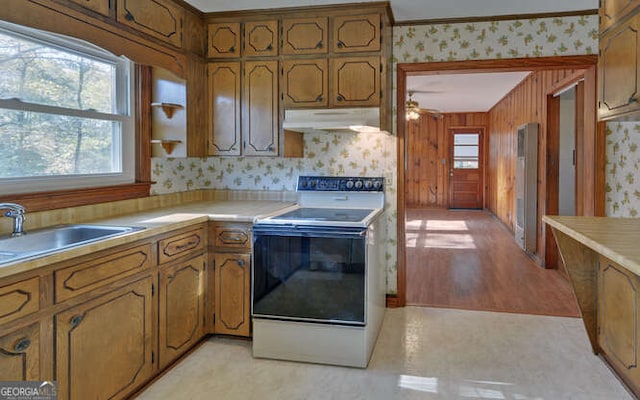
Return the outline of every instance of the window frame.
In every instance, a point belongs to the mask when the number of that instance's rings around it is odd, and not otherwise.
[[[123,57],[118,57],[107,51],[83,40],[14,24],[0,20],[0,31],[54,48],[83,57],[113,64],[116,71],[115,86],[114,113],[108,113],[91,110],[80,110],[30,102],[14,98],[0,99],[0,109],[34,112],[119,122],[121,128],[120,135],[116,135],[114,145],[118,146],[118,157],[122,172],[95,174],[82,174],[5,178],[0,178],[0,193],[11,193],[0,198],[30,198],[39,193],[49,196],[53,193],[59,193],[90,188],[119,186],[132,184],[139,180],[137,172],[140,168],[137,152],[138,142],[135,116],[137,88],[133,74],[134,64]],[[56,190],[62,186],[64,190]]]

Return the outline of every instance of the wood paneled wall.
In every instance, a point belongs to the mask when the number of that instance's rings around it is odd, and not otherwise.
[[[556,69],[533,72],[489,111],[488,172],[486,176],[488,189],[485,200],[488,208],[513,231],[515,224],[514,206],[515,192],[516,144],[516,132],[519,125],[536,121],[539,125],[538,160],[538,202],[537,250],[534,256],[540,264],[544,265],[548,233],[541,222],[542,215],[554,212],[545,208],[553,194],[547,191],[547,182],[553,182],[553,174],[558,174],[556,166],[555,172],[547,167],[554,155],[547,151],[548,141],[547,115],[548,111],[547,96],[584,76],[586,88],[590,85],[596,86],[589,70],[579,69]],[[583,170],[577,180],[578,202],[581,206],[578,215],[593,215],[594,192],[587,187],[592,179],[594,165],[585,163]],[[585,124],[583,131],[577,133],[577,146],[587,143],[581,154],[593,152],[595,123],[595,118],[591,124]],[[590,104],[591,100],[585,97],[585,103]],[[593,153],[585,155],[592,158]],[[593,117],[588,115],[584,118]]]
[[[449,181],[448,177],[450,152],[448,136],[451,128],[472,127],[482,127],[487,128],[489,118],[487,113],[458,113],[444,114],[443,119],[437,119],[423,112],[418,120],[407,122],[406,129],[407,150],[406,197],[406,207],[448,207]]]

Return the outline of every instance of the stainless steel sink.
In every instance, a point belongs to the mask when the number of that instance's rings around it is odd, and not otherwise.
[[[80,225],[65,225],[29,232],[22,236],[17,237],[0,239],[0,266],[5,263],[12,262],[25,258],[43,255],[101,240],[144,229],[139,227],[96,225],[91,225],[84,224]]]

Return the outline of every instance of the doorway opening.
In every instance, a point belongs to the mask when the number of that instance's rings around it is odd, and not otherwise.
[[[598,180],[598,168],[603,168],[603,157],[595,156],[601,152],[603,133],[601,129],[596,129],[595,116],[595,68],[597,56],[569,56],[506,60],[485,60],[450,62],[397,64],[397,101],[398,165],[405,167],[398,170],[398,275],[397,294],[389,304],[402,306],[407,304],[407,250],[412,244],[416,246],[431,246],[429,241],[418,237],[411,229],[437,224],[437,219],[426,220],[409,214],[407,204],[415,193],[412,189],[426,186],[409,178],[408,171],[416,165],[409,151],[412,145],[408,132],[423,122],[406,121],[404,117],[407,91],[407,77],[424,74],[466,74],[514,71],[532,71],[532,78],[523,83],[517,95],[500,101],[500,111],[487,113],[485,123],[477,124],[486,128],[482,143],[485,149],[477,151],[485,157],[482,188],[482,214],[489,217],[507,232],[513,243],[515,154],[514,139],[517,125],[534,121],[540,124],[540,140],[538,162],[538,181],[537,245],[535,253],[528,258],[538,268],[546,266],[548,242],[554,239],[540,220],[544,214],[553,214],[550,199],[559,196],[557,183],[554,190],[549,184],[553,169],[549,167],[549,160],[559,156],[549,153],[546,145],[547,131],[548,96],[558,92],[572,82],[584,80],[583,102],[575,108],[582,107],[582,130],[576,138],[576,158],[578,166],[575,177],[576,215],[595,215],[604,206],[604,187]],[[431,207],[435,206],[446,212],[464,214],[468,212],[447,210],[451,205],[455,207],[448,178],[446,181],[428,181]],[[440,232],[428,231],[426,235],[454,243],[465,242],[465,232],[458,232],[456,237]],[[428,164],[433,169],[445,169],[447,175],[453,172],[442,155]],[[476,261],[489,262],[497,255],[490,250],[476,257]],[[428,143],[441,154],[443,141]],[[465,249],[450,249],[456,257],[464,254]],[[448,127],[467,127],[474,123],[452,124]],[[447,124],[447,113],[436,124]],[[465,225],[466,219],[456,219],[456,223]],[[422,257],[421,261],[429,265],[429,259]],[[468,196],[470,192],[467,187],[462,193]],[[580,171],[580,165],[585,165],[584,171]],[[456,157],[452,152],[450,161]]]
[[[449,149],[451,149],[449,179],[449,209],[482,209],[484,206],[484,159],[483,154],[484,132],[483,128],[472,128],[468,129],[450,129],[449,142]]]

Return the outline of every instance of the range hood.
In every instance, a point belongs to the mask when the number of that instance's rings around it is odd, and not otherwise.
[[[298,132],[312,132],[323,131],[356,133],[361,132],[386,132],[380,130],[380,109],[377,107],[369,107],[365,108],[346,108],[324,109],[303,109],[305,110],[291,109],[285,110],[285,117],[283,123],[283,129]]]

